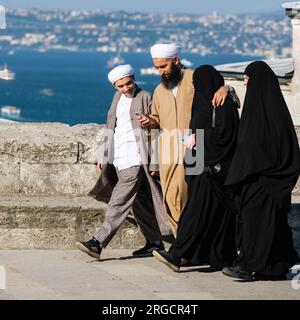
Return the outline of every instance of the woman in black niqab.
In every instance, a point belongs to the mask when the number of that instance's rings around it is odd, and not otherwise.
[[[211,102],[215,92],[225,83],[222,76],[213,66],[205,65],[196,69],[193,76],[193,81],[195,89],[190,126],[194,135],[197,129],[204,129],[204,162],[206,167],[221,164],[222,168],[219,176],[201,174],[192,176],[186,175],[186,180],[188,184],[188,202],[179,220],[176,240],[168,252],[154,254],[159,260],[170,266],[170,261],[178,267],[180,258],[188,259],[192,264],[209,264],[214,267],[220,268],[231,265],[237,256],[235,237],[235,215],[228,206],[230,202],[229,197],[225,189],[223,175],[225,175],[226,166],[231,160],[235,149],[237,136],[239,117],[236,104],[230,97],[226,98],[224,105],[215,109],[215,122],[213,126],[213,118],[214,108]]]
[[[291,193],[298,179],[300,170],[300,156],[298,142],[293,123],[279,85],[277,77],[269,66],[260,60],[249,64],[244,73],[249,79],[240,124],[238,136],[238,144],[226,180],[226,185],[235,185],[240,194],[240,254],[233,267],[228,273],[232,272],[231,276],[237,276],[244,272],[250,274],[257,273],[258,275],[275,276],[285,274],[298,258],[293,246],[292,233],[287,221],[287,213],[290,209],[291,203]]]

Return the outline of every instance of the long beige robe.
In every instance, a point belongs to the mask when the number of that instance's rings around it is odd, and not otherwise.
[[[188,133],[191,116],[191,112],[194,93],[193,81],[193,70],[185,69],[183,72],[183,78],[179,85],[176,97],[175,99],[172,90],[168,90],[161,83],[155,90],[153,98],[151,117],[158,122],[160,127],[164,131],[160,134],[159,141],[159,160],[160,176],[163,194],[163,201],[165,210],[169,218],[173,233],[176,236],[178,220],[187,202],[188,196],[188,192],[187,185],[185,181],[185,172],[183,164],[184,154],[184,146],[181,140],[181,136]]]

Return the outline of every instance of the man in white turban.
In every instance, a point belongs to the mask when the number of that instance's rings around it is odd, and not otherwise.
[[[179,46],[175,44],[156,44],[150,49],[154,66],[159,70],[161,77],[161,84],[156,87],[153,97],[152,111],[150,117],[140,119],[140,124],[144,126],[150,126],[164,129],[159,138],[159,159],[160,177],[163,193],[163,201],[164,207],[172,227],[173,234],[176,236],[177,230],[177,224],[181,214],[188,200],[188,194],[187,185],[185,181],[185,171],[183,163],[184,157],[184,149],[181,137],[187,133],[191,117],[191,111],[194,94],[193,80],[193,70],[185,68],[180,61],[179,56]],[[213,102],[216,106],[223,104],[228,94],[229,88],[226,86],[220,88],[215,95]]]
[[[111,83],[113,86],[119,80],[127,77],[132,78],[134,75],[134,70],[130,64],[125,64],[127,65],[120,65],[111,70],[108,74],[108,79]]]
[[[152,172],[158,171],[158,167],[149,168],[149,157],[147,145],[148,139],[146,129],[141,129],[135,119],[137,114],[149,114],[151,110],[152,97],[149,93],[136,86],[133,69],[129,64],[118,66],[108,73],[108,79],[117,91],[113,99],[111,107],[108,112],[106,129],[97,151],[97,167],[102,173],[96,185],[90,195],[101,201],[108,202],[105,214],[105,219],[103,224],[89,241],[78,242],[77,247],[82,251],[95,258],[100,259],[101,250],[106,247],[131,210],[141,231],[146,238],[146,246],[132,253],[135,256],[150,256],[154,249],[159,250],[163,249],[162,235],[167,235],[171,233],[169,222],[164,213],[161,190],[157,180],[153,179]]]

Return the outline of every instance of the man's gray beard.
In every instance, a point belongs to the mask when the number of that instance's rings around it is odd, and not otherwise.
[[[165,88],[171,90],[178,86],[182,79],[182,71],[175,65],[174,64],[169,78],[167,79],[163,77],[161,77],[162,84],[163,84]]]

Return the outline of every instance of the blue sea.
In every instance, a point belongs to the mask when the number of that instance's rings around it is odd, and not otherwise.
[[[15,80],[10,81],[0,80],[0,107],[7,105],[18,107],[21,111],[19,121],[34,122],[60,122],[72,125],[88,123],[104,123],[106,119],[106,114],[115,90],[107,80],[107,74],[109,70],[106,66],[108,60],[115,55],[110,53],[62,52],[42,52],[17,51],[13,54],[0,52],[0,65],[6,63],[9,70],[16,74]],[[152,62],[149,54],[129,54],[121,54],[126,63],[132,64],[136,71],[136,80],[141,87],[152,92],[159,81],[159,76],[141,76],[139,70],[143,67],[152,67]],[[202,64],[219,64],[253,60],[255,57],[211,55],[203,56],[192,54],[186,54],[181,56],[192,62],[195,68]]]

